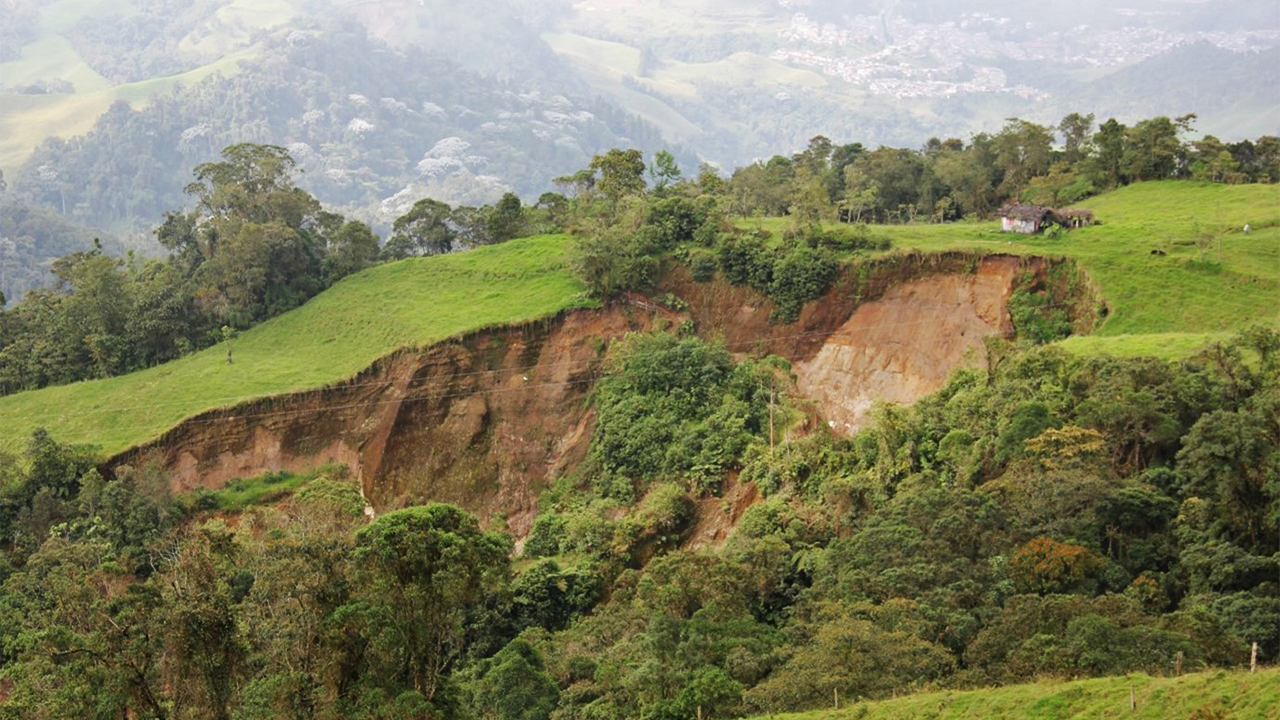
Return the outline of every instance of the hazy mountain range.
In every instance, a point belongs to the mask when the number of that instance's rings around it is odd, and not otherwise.
[[[608,147],[672,148],[685,169],[706,160],[726,168],[800,148],[817,133],[838,141],[920,147],[927,139],[992,131],[1013,115],[1050,125],[1072,110],[1123,120],[1196,112],[1199,129],[1228,140],[1277,133],[1280,16],[1274,3],[1242,0],[1075,2],[744,0],[498,0],[483,6],[432,0],[0,0],[0,164],[11,190],[84,223],[126,234],[144,229],[181,203],[190,168],[234,141],[268,142],[290,147],[304,172],[303,184],[326,203],[382,226],[419,196],[430,195],[450,202],[487,203],[509,188],[531,199]]]

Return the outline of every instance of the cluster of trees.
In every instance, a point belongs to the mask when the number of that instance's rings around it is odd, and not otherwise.
[[[35,433],[23,458],[1,457],[0,668],[9,682],[2,717],[275,718],[482,718],[520,720],[654,717],[678,720],[825,707],[836,693],[850,701],[933,687],[985,686],[1045,677],[1187,670],[1245,662],[1249,643],[1258,642],[1264,659],[1280,657],[1280,427],[1280,334],[1259,329],[1186,361],[1075,357],[1050,346],[1019,350],[997,339],[989,343],[990,371],[961,371],[942,391],[911,408],[881,407],[871,427],[851,439],[784,431],[808,411],[786,396],[786,366],[766,358],[735,364],[720,347],[683,332],[631,336],[605,370],[597,396],[601,421],[587,462],[548,489],[519,563],[499,519],[489,531],[458,508],[432,503],[365,519],[359,489],[340,471],[320,475],[283,503],[243,511],[233,526],[200,510],[199,500],[169,495],[163,473],[147,466],[100,476],[89,453]],[[705,552],[680,549],[698,517],[694,500],[723,491],[729,482],[754,482],[765,498],[744,511],[725,546]]]
[[[781,215],[799,212],[852,222],[946,221],[968,216],[987,217],[1009,199],[1053,206],[1072,203],[1098,192],[1138,181],[1179,178],[1228,183],[1280,181],[1280,138],[1272,136],[1226,144],[1211,135],[1192,141],[1184,139],[1196,116],[1156,117],[1127,126],[1112,118],[1098,125],[1093,114],[1070,113],[1055,128],[1013,118],[998,133],[979,133],[968,139],[931,139],[919,150],[885,147],[872,150],[859,143],[837,145],[821,135],[812,139],[805,150],[790,157],[780,155],[736,170],[725,188],[730,209],[737,215]]]
[[[710,424],[692,409],[663,420],[735,451],[742,482],[754,482],[767,499],[744,512],[727,544],[717,552],[666,551],[693,527],[694,513],[669,497],[677,488],[716,489],[728,474],[714,472],[710,482],[678,464],[699,456],[698,443],[664,442],[642,422],[624,456],[654,459],[625,467],[634,484],[649,493],[626,518],[662,515],[657,539],[607,521],[620,512],[617,497],[616,428],[607,427],[592,450],[602,459],[549,493],[524,550],[608,579],[608,601],[567,627],[525,631],[561,688],[555,718],[710,717],[828,707],[835,692],[847,699],[884,697],[926,687],[964,687],[1027,681],[1044,676],[1085,676],[1131,672],[1172,673],[1180,657],[1186,669],[1246,662],[1250,643],[1259,642],[1264,658],[1280,657],[1280,430],[1274,421],[1280,400],[1280,335],[1263,329],[1188,361],[1073,357],[1053,347],[1016,351],[999,340],[991,342],[992,371],[962,371],[943,391],[912,408],[881,408],[872,427],[847,441],[816,434],[771,443],[761,428],[759,397],[745,422]],[[602,402],[625,407],[650,401],[644,389],[681,371],[679,342],[655,339],[652,358],[630,361]],[[722,400],[702,398],[702,405],[729,407],[738,395],[721,385]],[[776,410],[777,423],[804,413],[795,407]],[[603,426],[619,415],[601,404]]]
[[[51,264],[59,284],[53,289],[30,292],[21,303],[0,313],[0,393],[123,373],[161,363],[222,339],[223,328],[240,329],[296,307],[336,280],[373,262],[380,252],[378,238],[366,225],[323,210],[317,200],[294,184],[294,161],[278,147],[243,144],[225,149],[220,160],[195,167],[195,181],[187,187],[196,204],[190,212],[170,212],[157,230],[157,239],[170,252],[169,257],[144,261],[132,255],[125,260],[105,254],[97,241],[93,250],[70,253]]]
[[[0,394],[125,373],[159,364],[226,339],[227,335],[292,309],[335,282],[374,263],[500,242],[522,235],[554,230],[558,196],[548,196],[546,204],[526,207],[510,192],[493,206],[452,206],[425,198],[395,221],[393,234],[384,247],[368,225],[325,210],[315,198],[295,185],[295,161],[285,149],[270,145],[239,144],[224,149],[221,160],[196,166],[195,181],[186,187],[195,207],[187,212],[168,212],[155,238],[169,252],[165,258],[144,260],[131,253],[124,259],[112,256],[96,238],[92,250],[71,252],[49,263],[58,283],[52,289],[36,289],[7,310],[0,294]],[[0,221],[0,232],[10,227],[23,232],[60,232],[72,227],[51,213],[16,204],[22,211]],[[15,247],[29,248],[30,237],[22,234],[22,247],[0,236],[0,274]],[[61,239],[74,245],[83,236],[70,233]]]
[[[93,241],[99,238],[104,250],[114,255],[123,255],[125,250],[114,237],[98,233],[64,217],[54,210],[42,205],[23,200],[14,193],[6,192],[4,175],[0,172],[0,298],[0,307],[21,301],[28,292],[47,286],[50,266],[56,259],[77,251],[93,247]]]
[[[775,301],[774,321],[793,322],[806,302],[819,298],[839,273],[838,252],[890,248],[887,238],[873,238],[865,225],[835,231],[823,225],[824,216],[799,205],[791,206],[790,220],[780,238],[761,227],[749,230],[739,227],[728,212],[727,183],[711,168],[703,165],[696,180],[686,179],[671,154],[661,150],[647,167],[639,150],[613,150],[595,157],[588,168],[556,180],[572,197],[545,194],[541,204],[564,209],[553,214],[575,237],[570,265],[596,297],[607,298],[652,288],[664,259],[673,258],[688,266],[695,281],[707,281],[718,275],[732,284],[751,287]]]

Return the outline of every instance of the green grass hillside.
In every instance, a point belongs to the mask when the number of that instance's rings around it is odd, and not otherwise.
[[[1135,184],[1081,203],[1081,207],[1092,209],[1103,224],[1066,233],[1058,239],[1001,233],[995,223],[893,226],[883,228],[898,248],[940,249],[969,248],[1032,255],[1058,255],[1076,258],[1101,290],[1111,313],[1092,336],[1069,339],[1064,345],[1073,351],[1170,357],[1184,356],[1199,346],[1254,324],[1276,324],[1280,317],[1280,187],[1272,185],[1228,185],[1167,181]],[[1203,261],[1195,239],[1214,237]],[[1252,226],[1251,234],[1241,232],[1246,223]],[[1218,261],[1218,237],[1221,241],[1221,265]]]
[[[920,693],[893,700],[850,704],[836,710],[768,716],[769,720],[949,720],[1095,720],[1105,718],[1131,718],[1137,720],[1273,720],[1280,718],[1280,669],[1267,669],[1252,675],[1245,672],[1209,671],[1176,678],[1154,678],[1144,675],[1022,685],[977,691]],[[1137,706],[1136,712],[1130,709],[1130,688]]]
[[[1076,258],[1106,298],[1110,314],[1091,336],[1067,339],[1065,347],[1080,353],[1103,352],[1121,355],[1147,354],[1170,358],[1186,356],[1207,342],[1221,339],[1252,325],[1280,322],[1280,185],[1229,185],[1173,181],[1137,183],[1079,204],[1094,211],[1101,224],[1067,233],[1057,239],[1000,232],[997,222],[874,226],[873,232],[891,237],[895,249],[932,251],[958,249]],[[779,235],[787,222],[783,219],[765,219],[763,226]],[[1197,238],[1213,237],[1202,258]],[[1251,234],[1241,232],[1246,223],[1252,226]]]
[[[300,309],[258,326],[235,341],[235,364],[227,365],[220,347],[133,375],[52,388],[0,398],[0,447],[15,448],[34,428],[44,426],[64,441],[96,444],[110,454],[155,436],[192,414],[248,399],[311,388],[344,379],[397,348],[426,344],[479,327],[544,317],[582,301],[582,286],[570,275],[562,259],[568,240],[563,236],[545,236],[443,257],[411,260],[374,268],[341,282]],[[897,249],[941,250],[955,248],[1076,257],[1099,286],[1112,312],[1094,336],[1068,339],[1066,346],[1078,352],[1184,356],[1205,343],[1256,323],[1275,324],[1280,310],[1280,190],[1273,186],[1232,186],[1163,182],[1134,185],[1088,201],[1104,224],[1052,239],[1001,234],[994,223],[893,226],[874,229],[892,236]],[[1218,266],[1216,245],[1202,263],[1194,239],[1197,234],[1222,229],[1222,264]],[[1247,222],[1255,229],[1247,237],[1239,229]]]
[[[486,326],[537,319],[584,302],[582,287],[564,267],[565,236],[542,236],[440,257],[412,259],[373,268],[347,278],[302,307],[251,329],[233,342],[234,364],[225,363],[225,350],[221,345],[158,367],[125,376],[47,388],[0,398],[0,448],[15,449],[35,427],[47,427],[60,441],[98,445],[104,453],[114,453],[155,436],[197,412],[252,398],[312,388],[347,378],[398,348],[428,344]]]

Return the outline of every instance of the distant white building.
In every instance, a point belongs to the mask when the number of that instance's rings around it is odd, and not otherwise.
[[[1056,224],[1067,229],[1083,227],[1093,224],[1094,218],[1092,211],[1086,210],[1057,210],[1043,206],[1016,204],[1006,204],[1000,211],[1002,222],[1002,231],[1032,234],[1042,231],[1047,225]]]

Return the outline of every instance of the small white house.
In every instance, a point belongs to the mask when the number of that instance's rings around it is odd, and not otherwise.
[[[1001,209],[1002,223],[1002,232],[1016,232],[1026,234],[1037,234],[1047,222],[1052,212],[1049,208],[1038,206],[1013,204],[1015,205],[1007,205]]]
[[[1002,222],[1002,231],[1029,234],[1038,233],[1051,224],[1056,224],[1066,229],[1073,229],[1094,224],[1094,217],[1091,210],[1057,210],[1041,206],[1016,204],[1006,204],[1000,211]]]

